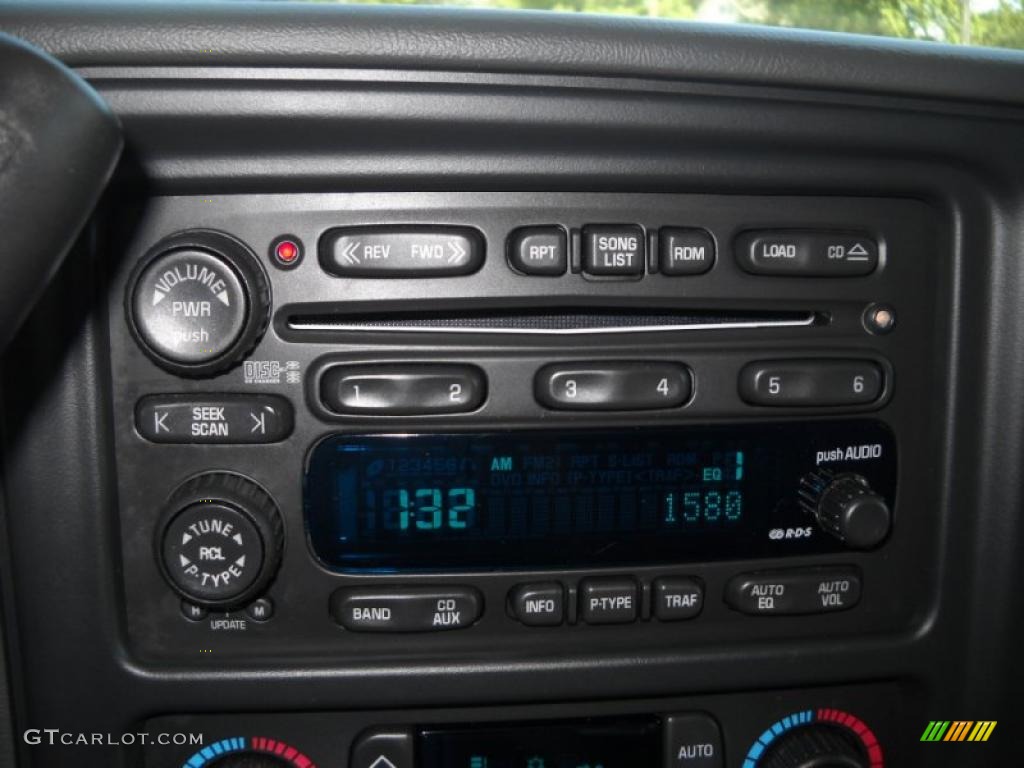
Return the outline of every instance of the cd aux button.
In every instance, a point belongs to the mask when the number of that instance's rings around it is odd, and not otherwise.
[[[642,410],[680,407],[689,400],[692,392],[692,380],[689,370],[681,364],[652,362],[595,362],[591,363],[556,364],[544,366],[535,377],[535,396],[540,403],[549,408],[561,410]]]
[[[378,365],[336,366],[327,369],[321,380],[320,392],[323,403],[330,410],[340,414],[384,415],[423,415],[474,411],[482,404],[486,391],[484,374],[475,366],[437,364],[382,364]]]
[[[336,591],[330,598],[330,610],[334,620],[350,631],[391,633],[447,631],[469,627],[479,619],[483,606],[482,598],[478,590],[468,587],[393,587],[389,588],[349,588]]]

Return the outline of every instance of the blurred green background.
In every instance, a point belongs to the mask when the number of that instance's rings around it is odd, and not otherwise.
[[[409,4],[547,10],[658,17],[729,23],[749,23],[857,33],[952,43],[1024,49],[1024,0],[318,0],[322,2],[355,2],[379,4]]]

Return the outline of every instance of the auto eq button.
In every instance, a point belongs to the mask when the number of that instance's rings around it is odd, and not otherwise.
[[[477,230],[466,227],[444,227],[372,226],[335,228],[325,233],[319,243],[320,263],[327,273],[341,277],[404,278],[442,277],[472,274],[483,265],[485,254],[483,237]]]
[[[173,444],[258,444],[278,442],[291,435],[294,423],[294,413],[291,403],[284,398],[272,395],[212,394],[147,395],[139,401],[135,409],[136,427],[140,435],[151,442]]]
[[[483,609],[482,597],[476,589],[469,587],[409,587],[338,589],[330,598],[330,611],[335,621],[350,631],[391,633],[447,631],[469,627],[479,619]]]
[[[876,270],[879,259],[878,243],[869,236],[857,233],[773,230],[742,233],[736,240],[736,257],[741,268],[750,273],[762,275],[809,277],[852,277],[868,275]]]
[[[743,613],[756,616],[813,614],[847,610],[858,604],[861,594],[861,578],[858,570],[852,566],[777,570],[742,574],[731,579],[726,588],[725,601],[732,608]]]

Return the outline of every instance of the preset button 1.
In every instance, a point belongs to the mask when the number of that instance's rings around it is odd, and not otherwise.
[[[432,364],[381,364],[377,365],[332,366],[322,376],[320,390],[322,400],[327,408],[337,413],[387,416],[468,412],[482,405],[486,392],[484,375],[477,367],[466,365]]]

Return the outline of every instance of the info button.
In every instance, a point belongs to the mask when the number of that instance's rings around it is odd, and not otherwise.
[[[564,591],[562,585],[556,582],[535,584],[526,584],[516,587],[510,595],[510,601],[513,613],[520,622],[528,626],[557,626],[563,623],[565,611]]]

